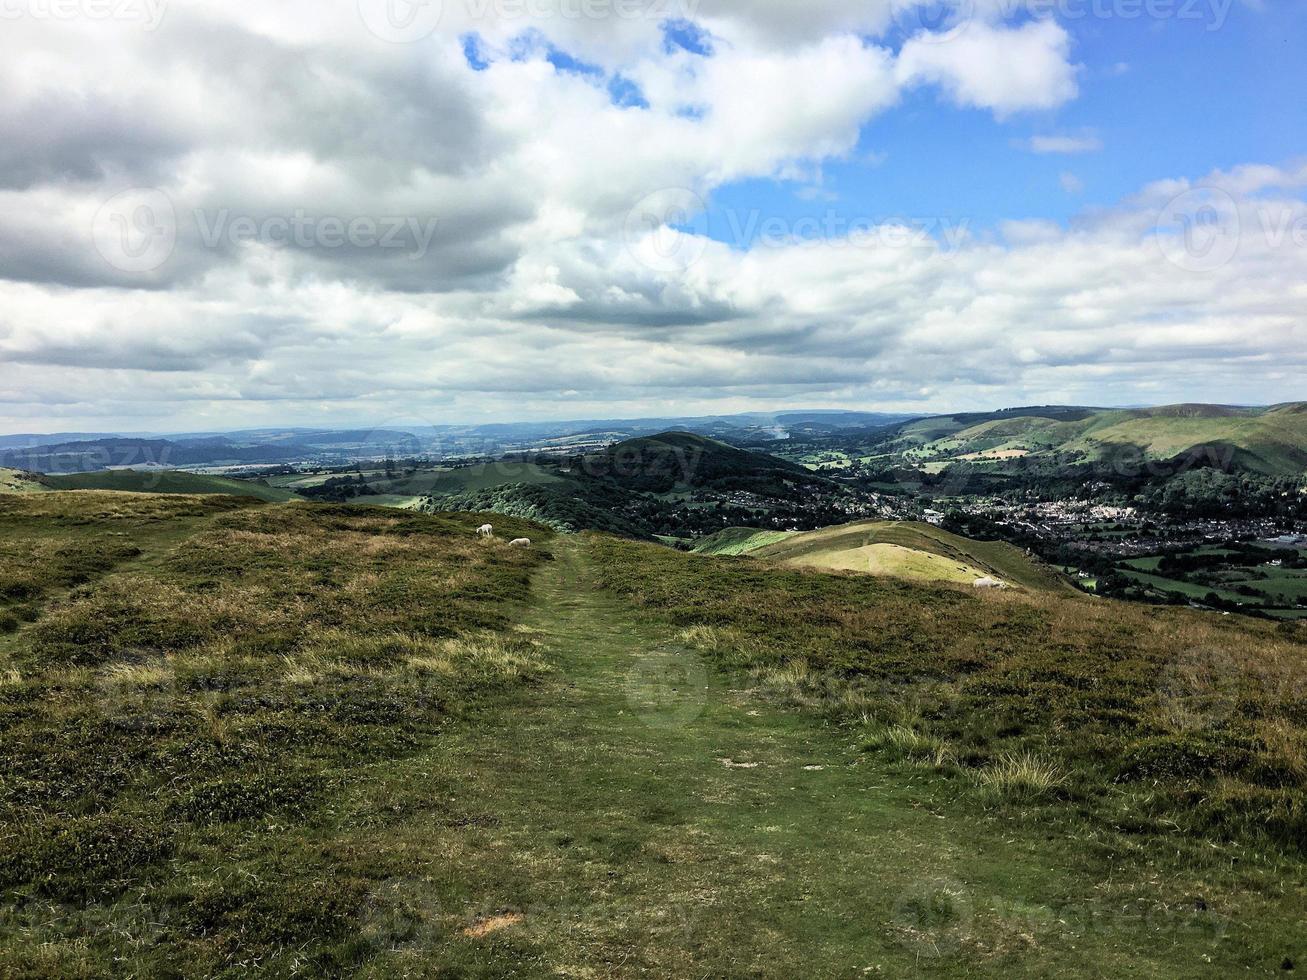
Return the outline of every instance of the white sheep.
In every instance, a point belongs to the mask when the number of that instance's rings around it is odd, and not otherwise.
[[[511,541],[509,546],[513,548],[519,548],[528,549],[532,547],[532,543],[530,539],[524,538],[520,538]]]
[[[493,525],[485,524],[478,529],[478,535],[483,538],[488,538],[493,537],[494,533]]]

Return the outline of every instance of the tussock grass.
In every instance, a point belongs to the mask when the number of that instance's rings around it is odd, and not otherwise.
[[[1050,799],[1066,784],[1066,777],[1056,766],[1030,753],[1002,754],[996,761],[976,774],[976,780],[990,798],[1003,801],[1029,802]]]
[[[1307,638],[1300,627],[1030,590],[978,597],[969,590],[808,572],[682,554],[633,542],[594,540],[603,587],[672,626],[717,666],[746,673],[756,693],[858,728],[878,750],[924,764],[991,774],[977,789],[994,800],[1048,792],[1068,798],[1111,829],[1123,823],[1115,799],[1148,797],[1125,821],[1143,831],[1248,840],[1307,854],[1307,780],[1303,779],[1307,724]],[[1040,764],[1062,780],[1047,790]],[[1259,822],[1251,816],[1259,805],[1274,818]]]
[[[892,725],[874,730],[866,736],[862,743],[863,750],[881,752],[892,760],[919,763],[938,770],[946,770],[956,765],[956,759],[952,750],[944,740],[902,725]]]
[[[269,506],[229,498],[54,492],[28,498],[0,498],[0,558],[29,556],[20,573],[10,560],[0,574],[0,613],[24,614],[19,628],[0,636],[0,738],[5,746],[5,770],[0,776],[0,891],[41,901],[94,900],[114,909],[128,892],[152,904],[147,919],[166,931],[167,941],[135,949],[145,959],[127,972],[208,975],[235,969],[227,956],[275,959],[300,948],[298,972],[339,973],[361,958],[309,965],[352,927],[360,896],[340,906],[350,881],[317,877],[310,826],[330,803],[332,787],[358,766],[407,756],[432,745],[453,712],[472,712],[483,693],[529,683],[547,671],[536,639],[511,628],[543,552],[479,547],[474,531],[485,518],[296,504]],[[221,878],[255,831],[276,833],[277,867],[241,864],[257,895]],[[62,959],[50,972],[79,971],[122,937],[107,929],[84,940],[87,959],[79,966]],[[40,974],[39,955],[10,954],[0,940],[0,973]],[[548,530],[496,517],[504,532],[548,543]],[[37,950],[49,924],[37,923],[23,949]],[[188,862],[180,879],[163,869],[168,858]]]

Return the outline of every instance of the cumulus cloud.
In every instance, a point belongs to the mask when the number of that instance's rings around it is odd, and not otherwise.
[[[1077,95],[1069,35],[1052,20],[1006,25],[988,8],[945,40],[912,14],[915,2],[704,0],[693,16],[707,44],[668,44],[664,2],[634,17],[568,17],[565,0],[526,20],[499,4],[445,3],[440,24],[403,44],[369,31],[355,4],[176,1],[155,31],[133,23],[7,21],[0,49],[0,379],[0,416],[22,429],[52,418],[80,424],[224,427],[282,421],[613,415],[808,404],[937,405],[1041,400],[1143,400],[1138,391],[1176,388],[1179,354],[1186,374],[1262,392],[1302,367],[1303,249],[1294,247],[1307,171],[1262,166],[1149,186],[1114,210],[1086,215],[1069,227],[1013,219],[997,238],[979,229],[882,225],[743,241],[722,223],[748,224],[760,215],[722,212],[721,188],[752,177],[821,186],[822,163],[859,156],[866,126],[918,86],[998,117],[1059,106]],[[805,194],[817,225],[833,201]]]

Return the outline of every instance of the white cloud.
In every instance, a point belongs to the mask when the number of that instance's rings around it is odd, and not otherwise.
[[[940,85],[958,105],[989,109],[1002,117],[1022,110],[1055,108],[1077,95],[1076,67],[1069,62],[1071,36],[1053,20],[1036,20],[1015,28],[976,22],[941,44],[928,37],[915,37],[903,45],[897,65],[898,76],[905,85],[931,83]]]
[[[1075,136],[1047,136],[1035,135],[1024,143],[1025,147],[1037,154],[1080,154],[1096,152],[1104,148],[1101,139],[1093,135]]]

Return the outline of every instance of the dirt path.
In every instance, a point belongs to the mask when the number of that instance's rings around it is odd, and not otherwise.
[[[932,773],[892,772],[813,722],[731,688],[692,652],[594,587],[584,539],[566,539],[538,578],[539,601],[525,624],[545,644],[558,675],[525,703],[500,707],[454,727],[439,753],[408,762],[396,808],[408,816],[383,830],[391,847],[397,834],[408,837],[415,860],[398,885],[422,895],[424,931],[405,941],[374,975],[416,975],[414,964],[485,976],[1048,976],[1177,977],[1228,976],[1239,954],[1238,938],[1217,919],[1195,919],[1190,913],[1134,911],[1170,898],[1135,881],[1103,882],[1071,869],[1084,845],[1011,830],[986,815],[958,816],[946,781]]]

